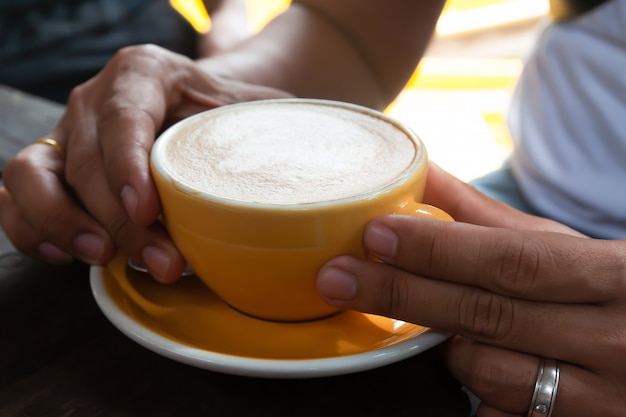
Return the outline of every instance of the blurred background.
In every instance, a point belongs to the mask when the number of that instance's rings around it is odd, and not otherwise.
[[[525,57],[548,18],[549,0],[448,0],[430,46],[410,82],[386,112],[413,128],[427,145],[431,159],[456,176],[467,181],[482,175],[498,167],[511,151],[511,143],[505,121],[509,101]],[[268,20],[288,6],[290,0],[247,0],[250,31],[260,30]],[[209,30],[210,22],[200,0],[170,0],[171,4],[191,21],[198,31]]]
[[[511,96],[525,59],[540,32],[549,19],[549,0],[449,0],[437,26],[436,33],[426,54],[413,78],[387,112],[411,126],[427,144],[431,159],[456,176],[467,181],[498,168],[511,151],[511,142],[506,125],[506,114]]]

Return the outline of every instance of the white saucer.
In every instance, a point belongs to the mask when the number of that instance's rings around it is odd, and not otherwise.
[[[327,319],[304,323],[278,323],[259,320],[243,315],[229,308],[206,289],[192,288],[183,284],[179,287],[156,284],[147,276],[135,276],[120,265],[125,265],[125,259],[118,258],[105,268],[91,267],[90,279],[92,291],[98,305],[108,319],[128,337],[148,349],[173,360],[200,368],[236,375],[271,378],[306,378],[339,375],[373,369],[405,359],[430,349],[448,338],[448,334],[396,320],[354,312],[347,312]],[[159,311],[166,307],[181,317],[171,323],[182,323],[194,315],[202,314],[202,324],[207,316],[207,335],[199,335],[219,346],[202,347],[202,342],[182,340],[186,335],[176,334],[165,328],[155,329],[161,321],[161,317],[145,316],[134,304],[133,298],[139,290],[149,293],[146,298],[159,294],[148,301],[149,305],[171,297],[176,303],[185,298],[185,305],[158,307]],[[204,291],[202,306],[187,306],[187,297],[191,298]],[[129,283],[136,286],[132,296],[122,292],[120,288]],[[126,281],[122,286],[116,281]],[[356,348],[359,353],[349,353]],[[329,354],[329,346],[334,350]]]

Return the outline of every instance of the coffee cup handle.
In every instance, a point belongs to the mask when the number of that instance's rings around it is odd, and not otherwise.
[[[439,220],[448,221],[455,221],[448,213],[441,209],[437,207],[427,204],[423,203],[411,202],[407,202],[395,209],[394,214],[400,214],[417,216],[424,217],[428,217]]]

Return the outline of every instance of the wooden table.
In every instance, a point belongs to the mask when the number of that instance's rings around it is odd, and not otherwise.
[[[17,254],[0,230],[0,417],[38,416],[164,416],[181,417],[204,416],[429,416],[445,417],[468,416],[469,405],[457,382],[449,375],[434,349],[398,363],[374,370],[343,376],[294,380],[267,379],[233,376],[199,369],[164,358],[136,344],[111,325],[97,307],[90,290],[87,265],[76,263],[67,267],[52,267],[26,259]],[[63,107],[0,86],[0,171],[21,147],[46,133],[61,115]]]

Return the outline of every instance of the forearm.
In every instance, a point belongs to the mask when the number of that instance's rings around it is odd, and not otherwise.
[[[198,50],[198,57],[207,57],[214,54],[228,49],[239,43],[249,36],[247,21],[247,13],[246,0],[204,0],[205,6],[209,14],[211,21],[211,28],[208,33],[200,35]]]
[[[201,66],[212,73],[247,82],[279,88],[299,96],[328,98],[354,102],[377,108],[384,108],[393,100],[411,76],[429,41],[444,1],[440,0],[423,1],[409,0],[398,1],[372,0],[365,2],[358,0],[303,0],[293,2],[288,10],[268,24],[266,28],[236,48],[225,53],[200,61]]]

